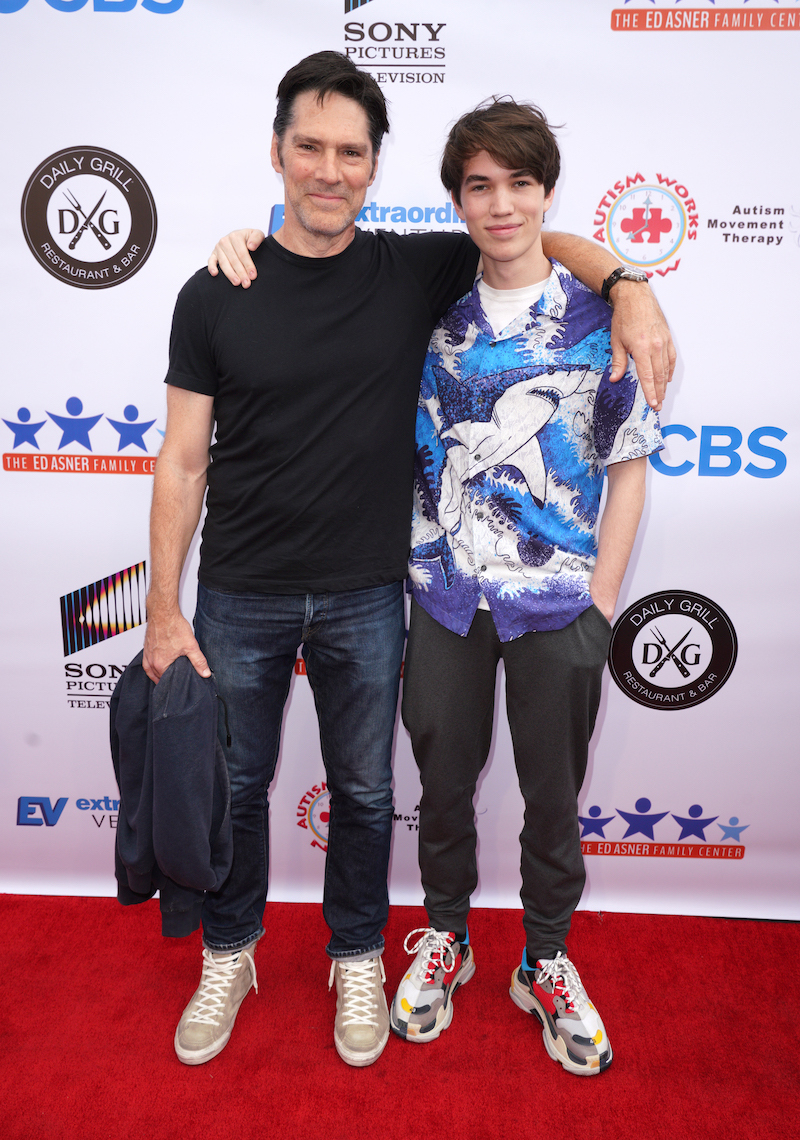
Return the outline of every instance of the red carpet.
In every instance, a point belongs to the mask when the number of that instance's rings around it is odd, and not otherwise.
[[[452,1027],[435,1042],[420,1047],[392,1036],[376,1065],[355,1071],[340,1061],[331,1042],[335,997],[327,992],[326,930],[318,906],[268,904],[265,935],[256,957],[261,993],[247,996],[227,1050],[206,1066],[186,1068],[171,1050],[174,1027],[199,978],[200,938],[162,940],[156,902],[124,910],[114,900],[0,896],[2,928],[11,932],[3,978],[0,1095],[1,1140],[127,1140],[268,1138],[388,1140],[434,1136],[442,1140],[758,1140],[800,1137],[800,1013],[797,924],[615,914],[576,913],[569,951],[608,1027],[616,1058],[609,1071],[595,1079],[575,1078],[547,1058],[536,1022],[508,999],[508,982],[523,945],[518,911],[474,910],[469,926],[477,964],[476,976],[457,994]],[[392,908],[384,960],[391,993],[407,962],[401,940],[425,919],[421,909]]]

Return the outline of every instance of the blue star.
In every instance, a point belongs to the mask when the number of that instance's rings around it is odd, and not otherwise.
[[[4,420],[3,421],[14,434],[14,449],[23,443],[29,443],[39,450],[39,445],[35,438],[36,434],[47,421],[34,424],[30,423],[31,412],[25,406],[17,410],[20,423]]]
[[[143,434],[154,424],[156,420],[138,423],[134,422],[138,415],[138,409],[133,405],[127,405],[124,412],[126,423],[115,421],[106,416],[112,426],[117,430],[120,436],[118,452],[132,443],[146,452],[147,448],[143,441]]]
[[[92,452],[91,444],[89,438],[89,432],[97,423],[102,418],[102,414],[96,416],[79,419],[60,416],[46,412],[62,431],[62,437],[59,446],[59,450],[71,442],[77,442]],[[81,400],[76,397],[72,397],[66,401],[66,409],[70,417],[78,417],[84,408]]]
[[[695,804],[688,809],[689,818],[678,817],[673,814],[673,818],[680,824],[682,829],[679,837],[679,841],[690,836],[695,836],[704,842],[707,841],[703,830],[719,817],[713,817],[706,819],[697,818],[702,815],[702,806]]]
[[[585,838],[587,835],[596,834],[602,838],[605,838],[603,828],[612,821],[614,817],[600,818],[601,810],[599,806],[595,805],[589,808],[589,818],[579,817],[579,822],[583,825],[584,829],[581,834],[581,838]]]
[[[729,820],[729,825],[724,825],[718,824],[723,833],[720,842],[730,839],[737,843],[741,843],[741,832],[751,825],[739,825],[738,817],[733,816]]]
[[[624,835],[623,839],[635,834],[641,834],[654,841],[654,835],[653,831],[654,825],[666,816],[669,812],[648,814],[652,805],[650,800],[643,797],[636,801],[635,807],[638,814],[630,813],[617,809],[618,814],[629,824],[628,828]]]

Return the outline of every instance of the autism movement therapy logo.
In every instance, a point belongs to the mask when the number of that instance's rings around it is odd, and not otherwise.
[[[676,255],[684,241],[696,241],[699,223],[696,204],[687,187],[675,178],[656,173],[656,182],[647,182],[639,171],[615,182],[612,188],[607,189],[597,205],[593,224],[596,228],[593,235],[597,241],[609,245],[617,257],[628,264],[643,269],[652,277],[652,270],[662,276],[679,268],[680,260]]]
[[[636,602],[623,613],[614,626],[608,657],[609,669],[616,684],[632,700],[653,709],[670,710],[692,707],[709,699],[725,684],[734,668],[737,654],[737,640],[734,628],[727,614],[709,598],[687,591],[676,590],[654,593]]]
[[[157,218],[153,197],[141,174],[125,159],[111,151],[95,147],[71,147],[54,153],[42,162],[30,177],[23,194],[21,209],[22,228],[31,252],[47,272],[65,283],[84,289],[104,289],[120,284],[138,271],[150,255],[156,238]]]

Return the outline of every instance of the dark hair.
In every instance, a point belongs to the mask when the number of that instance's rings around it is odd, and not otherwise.
[[[556,140],[543,112],[533,104],[518,103],[509,97],[500,99],[494,98],[462,116],[451,129],[443,153],[440,172],[443,184],[460,206],[464,166],[477,153],[486,151],[497,164],[511,170],[526,170],[543,186],[546,195],[554,188],[560,169],[560,155]]]
[[[372,76],[358,69],[347,56],[340,52],[328,50],[309,55],[289,70],[280,82],[277,91],[278,106],[272,128],[280,143],[292,120],[294,100],[298,95],[307,91],[316,91],[320,104],[328,93],[336,93],[354,100],[364,109],[369,125],[369,134],[374,159],[380,149],[383,135],[390,131],[385,98],[379,86]]]

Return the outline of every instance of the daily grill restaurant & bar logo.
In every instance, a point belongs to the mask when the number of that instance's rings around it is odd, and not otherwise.
[[[84,289],[103,289],[118,285],[138,272],[151,253],[156,238],[157,218],[153,197],[141,174],[125,159],[111,151],[96,147],[71,147],[49,155],[32,174],[23,193],[21,215],[23,232],[33,255],[46,271],[65,283]]]

